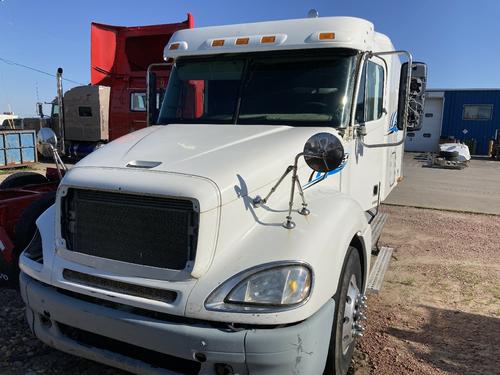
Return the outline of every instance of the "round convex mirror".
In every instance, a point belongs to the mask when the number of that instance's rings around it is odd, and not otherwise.
[[[52,157],[53,155],[52,147],[57,149],[57,144],[58,142],[57,137],[53,130],[49,128],[41,128],[37,134],[37,149],[40,154],[45,157]]]
[[[343,161],[344,157],[344,149],[341,142],[338,137],[330,133],[322,132],[323,133],[318,133],[309,138],[304,147],[304,157],[308,166],[315,171],[320,172],[329,172],[339,167]]]

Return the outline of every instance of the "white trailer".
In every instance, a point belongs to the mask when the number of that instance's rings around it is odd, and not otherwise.
[[[58,188],[56,203],[37,220],[38,233],[20,258],[22,295],[26,303],[28,323],[39,340],[61,350],[137,373],[252,374],[346,374],[357,337],[362,335],[366,288],[373,242],[370,222],[402,174],[403,143],[407,126],[418,131],[425,82],[425,65],[412,63],[410,53],[396,51],[388,37],[375,31],[373,24],[365,20],[346,17],[324,17],[191,29],[176,32],[165,49],[165,58],[173,67],[157,124],[125,136],[92,153],[67,173]],[[402,68],[401,55],[410,61]]]

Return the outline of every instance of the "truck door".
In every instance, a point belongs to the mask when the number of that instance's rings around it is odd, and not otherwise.
[[[356,105],[355,124],[365,124],[366,132],[365,141],[370,144],[383,142],[387,131],[388,118],[385,100],[386,66],[381,58],[375,58],[365,62],[360,84]],[[387,148],[367,148],[358,142],[355,148],[355,154],[351,161],[356,165],[351,168],[351,190],[355,198],[362,206],[366,210],[377,205],[380,186],[385,172],[384,167],[387,162]]]

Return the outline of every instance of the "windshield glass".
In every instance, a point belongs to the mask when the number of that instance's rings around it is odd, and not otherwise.
[[[158,124],[181,123],[249,124],[273,124],[299,126],[315,125],[339,127],[346,126],[349,120],[352,92],[352,82],[357,56],[355,51],[342,49],[312,49],[297,51],[287,51],[221,55],[213,57],[179,59],[173,68],[158,120]]]

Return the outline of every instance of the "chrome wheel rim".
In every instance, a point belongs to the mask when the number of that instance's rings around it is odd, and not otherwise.
[[[359,313],[359,308],[358,303],[360,296],[360,292],[357,283],[356,278],[353,273],[350,279],[346,297],[343,320],[342,327],[342,351],[344,356],[346,354],[351,344],[354,340],[354,327],[356,323],[357,325],[356,319]]]

